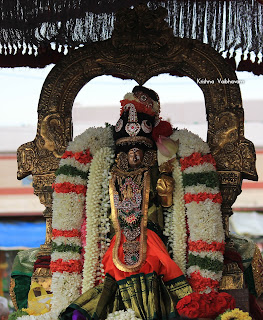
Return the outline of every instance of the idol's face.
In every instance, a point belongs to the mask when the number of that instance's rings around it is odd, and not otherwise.
[[[130,167],[133,168],[137,168],[141,165],[144,153],[143,150],[142,150],[138,148],[131,148],[128,153],[128,162]]]

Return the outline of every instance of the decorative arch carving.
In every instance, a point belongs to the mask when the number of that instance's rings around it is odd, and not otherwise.
[[[72,52],[66,56],[51,70],[44,83],[40,97],[38,108],[38,124],[36,137],[33,141],[22,145],[18,150],[18,178],[21,179],[29,174],[33,175],[34,192],[46,207],[44,215],[47,219],[47,234],[46,243],[42,247],[42,255],[50,253],[51,234],[52,204],[52,184],[55,177],[54,173],[58,166],[59,160],[72,137],[72,108],[74,100],[81,88],[93,78],[103,75],[111,75],[125,79],[134,79],[141,85],[154,76],[164,73],[189,77],[198,84],[204,95],[208,126],[207,140],[217,163],[223,198],[223,204],[222,209],[227,221],[232,212],[231,207],[241,190],[242,178],[257,180],[257,175],[255,167],[255,152],[253,144],[244,137],[244,115],[240,91],[235,72],[216,51],[207,45],[195,40],[175,38],[171,30],[165,20],[166,12],[164,8],[151,11],[144,4],[132,9],[126,9],[118,13],[114,31],[111,39],[101,42],[92,43]],[[225,84],[223,80],[231,80],[234,84]]]

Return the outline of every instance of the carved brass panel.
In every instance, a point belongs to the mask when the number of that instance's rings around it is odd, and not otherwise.
[[[242,270],[239,268],[237,263],[228,263],[228,264],[224,266],[223,272],[223,276],[220,285],[220,290],[224,290],[243,289],[244,287],[244,276]]]
[[[243,178],[257,180],[257,175],[255,167],[255,152],[253,144],[244,137],[244,116],[240,91],[238,83],[230,84],[225,84],[223,79],[237,80],[235,73],[232,69],[216,51],[207,45],[195,40],[175,38],[164,19],[166,14],[164,8],[159,8],[155,11],[151,11],[144,4],[132,9],[126,9],[118,13],[112,38],[106,41],[93,43],[71,52],[53,68],[46,79],[41,92],[38,108],[38,125],[36,139],[23,145],[18,150],[18,179],[33,174],[35,192],[46,207],[44,214],[47,218],[47,238],[43,249],[40,254],[45,255],[50,252],[52,192],[52,184],[54,180],[54,172],[58,166],[59,160],[72,136],[72,126],[71,119],[72,107],[75,97],[83,86],[95,77],[103,75],[111,75],[125,79],[133,79],[142,84],[152,77],[162,73],[177,74],[190,77],[199,85],[204,95],[208,124],[208,130],[207,141],[216,160],[220,178],[223,197],[223,211],[227,218],[232,212],[231,207],[240,191]],[[200,79],[208,79],[209,83],[204,84]]]

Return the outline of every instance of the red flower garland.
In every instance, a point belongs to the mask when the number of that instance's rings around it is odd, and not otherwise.
[[[206,163],[211,163],[216,169],[216,163],[212,155],[210,154],[203,155],[200,153],[199,153],[196,152],[191,155],[187,157],[183,158],[180,159],[181,169],[183,172],[186,168],[200,165]]]
[[[55,192],[58,193],[66,193],[75,192],[73,193],[81,194],[85,195],[86,193],[87,187],[83,185],[78,185],[72,184],[69,182],[64,182],[62,183],[55,183],[51,186],[53,187]]]
[[[212,193],[201,192],[201,193],[196,194],[186,193],[184,196],[185,203],[187,204],[193,201],[197,202],[198,203],[207,199],[213,200],[211,201],[217,203],[222,203],[222,198],[221,193],[212,194]]]
[[[166,121],[160,120],[159,124],[155,127],[153,128],[152,133],[152,138],[156,141],[158,140],[160,136],[169,137],[173,132],[173,131],[172,127],[170,123]]]
[[[50,266],[52,273],[57,272],[64,273],[62,272],[67,272],[71,273],[75,272],[80,273],[82,272],[82,264],[80,260],[73,260],[73,259],[66,261],[61,260],[63,259],[59,259],[55,261],[51,261]]]
[[[74,153],[70,151],[65,151],[65,152],[62,157],[62,159],[71,158],[75,158],[79,163],[86,164],[91,162],[93,158],[91,154],[89,149],[83,151]]]
[[[186,296],[179,301],[176,306],[179,314],[191,318],[214,318],[226,311],[227,309],[231,310],[235,308],[235,301],[233,297],[227,293],[223,292],[220,293],[216,292],[212,292],[208,294],[201,294],[194,292],[187,296]]]
[[[197,252],[201,252],[206,251],[206,252],[210,251],[214,252],[218,251],[224,254],[225,248],[225,243],[223,242],[219,242],[213,241],[212,243],[208,243],[202,240],[193,241],[189,240],[188,242],[189,250],[192,251]]]
[[[75,229],[69,230],[63,230],[53,229],[52,232],[52,236],[53,238],[62,237],[62,236],[65,237],[80,237],[81,235],[81,234],[80,230]]]
[[[196,271],[192,273],[191,272],[190,278],[188,278],[189,283],[194,291],[200,292],[205,290],[208,288],[214,289],[219,287],[219,281],[208,278],[203,277],[200,273],[200,271]]]

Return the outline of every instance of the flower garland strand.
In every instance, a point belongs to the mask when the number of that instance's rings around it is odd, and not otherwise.
[[[141,320],[141,319],[136,317],[135,312],[131,309],[127,309],[125,312],[124,310],[116,311],[114,312],[109,314],[106,320]]]
[[[24,316],[17,318],[23,320],[53,320],[57,319],[60,312],[79,296],[82,283],[82,264],[80,252],[81,248],[81,227],[83,219],[83,214],[85,206],[85,198],[88,175],[91,163],[93,158],[100,149],[105,147],[114,148],[114,143],[111,126],[106,127],[90,128],[70,142],[68,147],[60,161],[59,168],[56,173],[57,175],[54,185],[53,202],[53,218],[52,225],[53,229],[51,262],[52,280],[51,289],[53,293],[53,297],[51,302],[52,306],[51,311],[40,316]]]
[[[175,158],[173,161],[173,177],[175,182],[175,186],[173,196],[174,202],[171,210],[167,212],[165,219],[165,229],[164,234],[168,237],[168,241],[172,250],[173,259],[178,265],[183,272],[186,273],[186,242],[187,236],[186,232],[185,209],[184,196],[184,192],[182,180],[182,173],[180,167],[179,161]]]
[[[213,289],[216,290],[219,286],[219,281],[222,275],[223,261],[224,232],[221,214],[221,209],[220,205],[222,200],[219,190],[219,186],[215,166],[215,162],[206,143],[196,135],[185,130],[178,130],[173,133],[171,137],[174,141],[179,140],[179,148],[178,153],[180,160],[182,178],[180,179],[177,168],[173,169],[178,173],[174,176],[182,183],[182,190],[184,190],[184,199],[189,232],[188,246],[190,244],[187,257],[188,263],[187,274],[191,285],[196,292],[209,292]],[[211,243],[217,243],[212,251],[208,250],[201,250],[196,246],[200,244],[200,240],[205,245],[201,248],[211,248]],[[183,245],[179,250],[185,250],[185,245]],[[185,220],[180,223],[185,224]],[[221,248],[217,251],[217,247]]]
[[[182,186],[176,185],[176,191],[174,194],[174,205],[172,210],[168,210],[168,219],[166,216],[166,231],[169,235],[169,243],[171,243],[173,256],[176,263],[185,271],[186,261],[187,263],[186,273],[190,284],[195,292],[185,297],[178,302],[177,307],[180,314],[190,317],[214,317],[228,308],[233,309],[235,305],[234,299],[229,294],[217,292],[222,275],[224,246],[224,232],[221,213],[221,206],[222,198],[219,189],[218,179],[215,166],[215,162],[210,152],[208,144],[203,141],[200,137],[186,130],[177,130],[169,137],[175,141],[179,140],[179,148],[177,153],[180,163],[180,174],[175,161],[173,173],[174,180]],[[188,225],[189,237],[187,242],[186,229],[186,216]],[[175,227],[167,226],[171,221]],[[160,156],[157,160],[164,161],[164,158]],[[221,301],[221,305],[216,304],[216,300]],[[187,246],[188,248],[188,254],[184,255]],[[180,241],[180,236],[182,236],[185,242]],[[169,217],[169,211],[172,211],[172,216]]]
[[[85,206],[85,199],[86,193],[83,192],[87,186],[88,175],[93,158],[102,148],[107,147],[112,148],[114,144],[111,127],[90,128],[74,139],[74,141],[70,142],[68,147],[60,162],[56,183],[59,184],[57,188],[62,187],[61,193],[56,192],[55,187],[53,206],[53,252],[51,257],[52,261],[52,289],[53,294],[52,305],[52,309],[60,311],[68,306],[74,300],[79,296],[82,285],[82,258],[79,251],[76,253],[75,247],[81,247],[81,227],[83,219],[83,214]],[[66,252],[60,252],[58,249],[61,245],[65,245]],[[65,189],[69,184],[76,185],[76,188],[69,188]]]
[[[109,244],[109,240],[107,238],[107,234],[110,230],[110,224],[108,219],[109,203],[108,180],[110,167],[113,164],[114,154],[112,149],[107,147],[99,150],[94,157],[90,170],[87,195],[86,196],[86,228],[87,232],[86,237],[86,244],[84,260],[84,267],[82,289],[82,293],[95,286],[96,282],[102,279],[104,270],[101,261]]]
[[[85,201],[86,185],[87,177],[92,158],[89,151],[81,152],[84,150],[79,150],[79,152],[66,151],[62,157],[54,186],[53,201],[53,218],[52,225],[53,229],[51,261],[50,266],[52,273],[52,282],[51,289],[53,293],[52,304],[52,310],[57,310],[58,313],[79,295],[79,289],[82,279],[82,265],[81,261],[80,250],[76,251],[76,247],[81,248],[80,233],[80,228],[82,220],[82,214]],[[84,154],[88,155],[84,160]],[[61,252],[61,247],[64,250]]]

